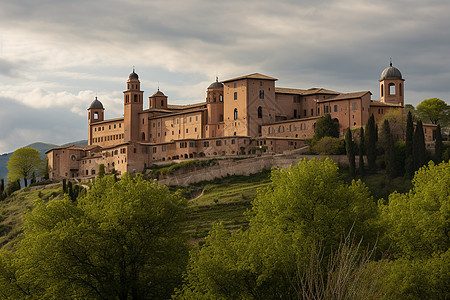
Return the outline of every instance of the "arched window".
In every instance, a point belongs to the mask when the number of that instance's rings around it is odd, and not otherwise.
[[[281,133],[285,132],[284,131],[284,126],[280,125],[278,128],[278,132]]]
[[[400,83],[399,86],[399,95],[402,96],[402,83]]]
[[[385,96],[384,95],[384,86],[382,83],[381,88],[381,97]]]
[[[161,100],[161,106],[164,106],[164,100]]]
[[[99,115],[98,112],[94,112],[94,119],[97,120],[99,119]]]
[[[258,108],[258,118],[262,118],[262,108],[260,105]]]
[[[145,141],[145,133],[143,131],[142,136],[142,140]]]
[[[396,88],[394,83],[390,83],[389,86],[389,95],[396,95]]]
[[[137,95],[134,95],[134,102],[137,102],[138,98],[137,99]]]
[[[223,95],[219,95],[219,101],[222,102],[223,102]]]
[[[238,111],[236,107],[234,110],[234,120],[237,120],[238,118]]]

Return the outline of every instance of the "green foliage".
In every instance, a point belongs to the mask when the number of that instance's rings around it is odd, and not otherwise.
[[[8,181],[7,185],[4,192],[7,197],[11,196],[14,192],[19,190],[21,189],[20,180],[19,178],[18,180],[14,181]]]
[[[44,163],[40,156],[40,152],[36,149],[24,147],[14,151],[8,162],[7,168],[8,170],[8,181],[15,181],[23,178],[25,183],[25,188],[27,185],[27,180],[32,178],[33,173],[38,172]]]
[[[105,166],[104,164],[100,164],[99,166],[99,170],[98,177],[101,178],[105,176]]]
[[[405,159],[405,174],[408,178],[412,178],[414,173],[414,167],[413,148],[413,144],[414,128],[412,115],[410,111],[408,111],[407,119],[406,132],[406,138]]]
[[[432,98],[430,99],[426,99],[421,102],[417,107],[417,113],[420,119],[425,122],[429,121],[434,124],[437,124],[441,122],[448,122],[450,117],[450,106],[444,101],[440,99],[436,98]]]
[[[448,250],[450,242],[448,234],[448,228],[450,228],[450,163],[443,163],[436,165],[431,161],[429,165],[424,167],[417,171],[413,180],[413,189],[407,194],[391,193],[388,204],[382,206],[382,219],[388,229],[387,237],[394,242],[394,255],[398,256],[423,258],[441,254]]]
[[[348,158],[349,164],[349,168],[350,176],[355,177],[356,170],[355,161],[355,157],[354,144],[352,138],[352,134],[350,130],[350,128],[348,128],[345,135],[346,153]]]
[[[111,175],[96,180],[92,189],[75,203],[68,199],[50,201],[47,205],[39,201],[36,208],[27,215],[23,239],[18,243],[14,252],[2,250],[0,254],[0,291],[4,292],[3,298],[54,298],[58,299],[79,298],[128,299],[169,299],[175,286],[180,282],[187,258],[187,247],[179,227],[184,215],[185,201],[175,195],[171,195],[167,188],[143,180],[141,176],[131,177],[125,173],[117,183]]]
[[[365,173],[364,162],[365,142],[364,135],[364,129],[362,126],[360,129],[359,152],[359,173],[361,177],[364,177]]]
[[[347,185],[339,179],[338,167],[329,159],[318,161],[313,159],[309,161],[303,160],[286,170],[272,170],[272,184],[259,190],[250,215],[250,228],[245,231],[228,232],[219,223],[210,234],[202,247],[192,252],[186,277],[187,283],[177,297],[181,299],[262,299],[289,298],[296,293],[291,283],[298,271],[298,266],[303,266],[307,263],[309,250],[318,241],[322,241],[325,258],[339,245],[342,235],[349,232],[352,227],[357,238],[364,236],[366,242],[373,242],[376,234],[371,226],[377,214],[376,207],[367,188],[359,181],[353,181],[351,185]]]
[[[426,163],[426,159],[425,140],[422,123],[422,121],[418,121],[416,125],[416,126],[413,139],[413,155],[414,167],[416,171]]]
[[[444,148],[443,141],[442,143],[441,127],[439,123],[436,129],[435,151],[435,161],[436,163],[440,163],[442,160]]]
[[[375,122],[373,114],[372,114],[369,119],[366,125],[365,135],[365,140],[367,144],[366,146],[367,152],[368,168],[373,171],[376,167],[376,149],[377,131],[375,126]]]
[[[382,125],[380,137],[380,141],[382,146],[383,146],[385,154],[384,159],[385,157],[386,173],[390,179],[396,177],[395,159],[395,155],[394,140],[391,133],[390,129],[390,125],[388,120],[385,120],[383,124]]]
[[[314,132],[314,140],[317,141],[321,139],[326,136],[334,137],[338,138],[339,136],[339,123],[336,121],[332,119],[330,114],[325,114],[325,115],[317,120]]]
[[[325,136],[316,142],[311,148],[314,153],[321,155],[338,155],[345,154],[345,144],[343,140],[338,138],[327,136]]]

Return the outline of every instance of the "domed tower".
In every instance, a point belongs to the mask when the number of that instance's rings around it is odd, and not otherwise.
[[[139,113],[143,111],[143,91],[140,90],[140,85],[139,76],[135,72],[133,67],[133,72],[129,76],[127,83],[127,89],[124,93],[124,142],[133,141],[139,141]]]
[[[95,97],[94,101],[91,103],[88,109],[88,128],[89,126],[88,135],[88,143],[89,145],[93,144],[92,135],[92,125],[96,123],[104,120],[104,108],[101,102]]]
[[[404,106],[404,80],[401,73],[397,68],[392,66],[392,62],[390,62],[390,66],[385,69],[382,73],[379,81],[380,83],[380,98],[381,102],[395,104],[400,106]]]
[[[149,96],[149,108],[153,109],[156,108],[161,108],[166,109],[168,104],[167,96],[162,92],[158,89],[150,98]]]
[[[208,116],[207,123],[210,124],[215,124],[223,121],[223,115],[224,111],[223,104],[223,93],[224,87],[222,83],[218,81],[218,79],[216,76],[216,81],[209,85],[207,89],[207,95],[206,99],[208,112]]]

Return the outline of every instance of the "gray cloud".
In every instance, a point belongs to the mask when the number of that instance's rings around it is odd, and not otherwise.
[[[58,0],[16,0],[3,2],[0,14],[0,37],[4,36],[0,56],[0,73],[9,79],[8,85],[14,85],[13,77],[18,74],[32,81],[54,83],[53,94],[67,91],[76,95],[80,91],[91,90],[109,94],[120,92],[132,65],[136,65],[147,93],[151,94],[155,89],[158,81],[172,100],[178,102],[203,100],[206,87],[198,88],[199,83],[212,81],[217,72],[222,79],[259,71],[279,78],[278,85],[301,88],[324,87],[341,91],[372,90],[374,100],[378,98],[378,78],[391,57],[406,79],[406,101],[417,105],[423,98],[438,97],[449,102],[450,53],[450,2],[446,0],[371,1],[365,0],[245,1],[191,0],[187,1],[103,0],[62,1]],[[46,116],[50,116],[46,111],[38,111]],[[85,123],[73,125],[82,128]],[[66,112],[72,105],[66,104]],[[28,63],[13,63],[22,60]]]

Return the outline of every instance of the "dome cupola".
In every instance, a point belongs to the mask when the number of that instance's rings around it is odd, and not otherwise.
[[[223,84],[220,82],[218,82],[218,77],[216,77],[216,81],[209,85],[208,89],[210,89],[223,88]]]
[[[392,66],[392,62],[390,62],[390,66],[383,70],[380,80],[395,78],[396,79],[402,79],[402,75],[400,71],[400,70],[395,67]]]
[[[104,109],[103,105],[102,104],[97,98],[96,96],[95,99],[90,105],[88,109]]]

